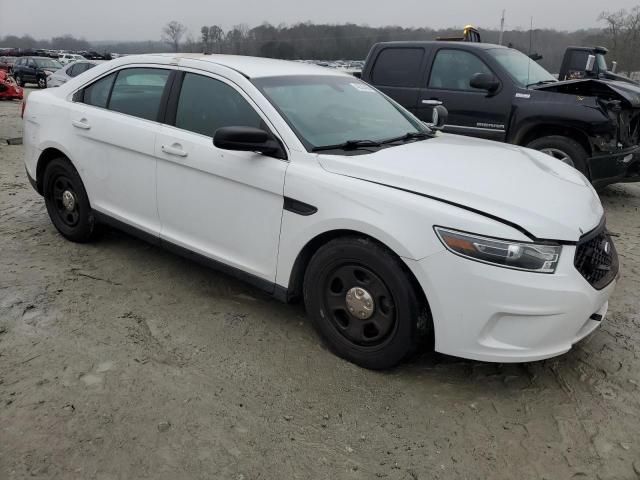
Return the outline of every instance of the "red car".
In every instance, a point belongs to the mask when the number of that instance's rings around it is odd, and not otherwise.
[[[7,99],[23,99],[23,89],[16,84],[13,78],[9,77],[5,71],[0,70],[0,100]]]

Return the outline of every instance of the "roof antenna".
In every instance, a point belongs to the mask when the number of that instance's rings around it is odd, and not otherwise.
[[[531,84],[530,83],[530,69],[532,58],[531,60],[532,46],[533,26],[533,16],[531,17],[530,26],[530,38],[529,47],[528,58],[529,56],[528,70],[527,85]]]

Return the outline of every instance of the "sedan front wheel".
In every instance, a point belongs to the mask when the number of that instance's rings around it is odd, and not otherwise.
[[[406,270],[398,257],[377,242],[365,237],[343,237],[331,241],[319,249],[312,258],[305,273],[303,290],[305,305],[314,326],[330,349],[343,358],[363,367],[377,370],[393,367],[413,352],[417,344],[419,319],[422,309],[416,293]]]

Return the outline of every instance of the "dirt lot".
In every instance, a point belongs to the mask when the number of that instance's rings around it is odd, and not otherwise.
[[[319,343],[300,306],[284,306],[239,282],[112,230],[97,243],[77,246],[62,239],[50,224],[41,198],[28,185],[22,163],[22,146],[0,146],[0,478],[93,479],[375,479],[635,479],[640,477],[640,313],[640,186],[612,186],[602,194],[611,230],[619,235],[617,243],[622,263],[622,278],[602,328],[560,359],[521,365],[493,365],[427,353],[390,372],[378,373],[362,370],[335,357]],[[0,103],[0,139],[20,135],[18,103]]]

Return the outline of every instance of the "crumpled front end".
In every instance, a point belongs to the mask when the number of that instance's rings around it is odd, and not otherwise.
[[[589,139],[593,155],[589,163],[592,177],[595,187],[621,181],[640,181],[640,86],[624,82],[601,79],[586,79],[561,82],[540,86],[536,90],[574,95],[577,100],[584,105],[599,109],[608,121],[604,124],[594,125]]]
[[[23,99],[23,89],[16,84],[12,77],[9,77],[6,72],[0,70],[0,100],[12,100],[14,99],[19,100]]]

